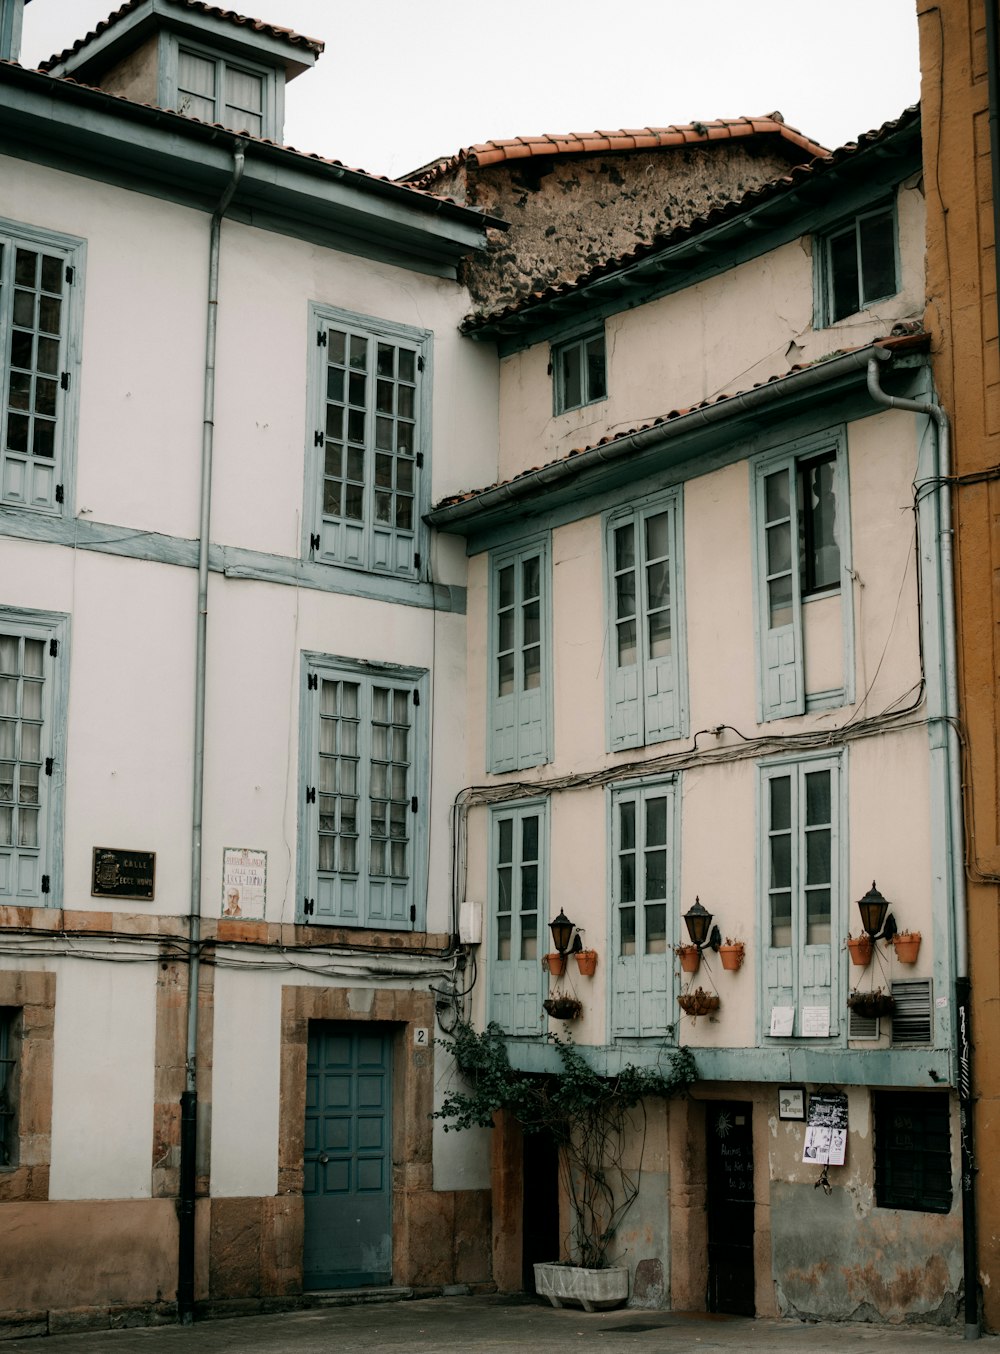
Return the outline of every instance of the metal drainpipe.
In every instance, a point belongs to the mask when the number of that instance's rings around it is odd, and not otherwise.
[[[965,1339],[980,1338],[980,1313],[977,1244],[970,1021],[970,995],[963,835],[961,757],[957,726],[958,712],[957,656],[952,537],[950,421],[946,412],[937,404],[889,396],[879,383],[879,361],[873,357],[868,364],[868,390],[874,401],[884,407],[924,415],[934,422],[937,432],[937,476],[940,480],[938,506],[939,513],[937,564],[939,591],[939,614],[944,650],[944,712],[948,768],[949,842],[953,903],[952,915],[955,943],[958,1062],[957,1075],[960,1110],[963,1225],[963,1259],[965,1302]]]
[[[215,380],[221,225],[245,169],[245,142],[236,141],[233,151],[233,175],[211,218],[203,404],[202,462],[200,500],[192,816],[191,907],[189,918],[189,952],[187,1002],[186,1082],[181,1102],[179,1192],[178,1203],[179,1237],[177,1296],[179,1322],[191,1325],[194,1314],[195,1242],[195,1197],[197,1142],[197,1074],[198,1000],[200,965],[202,840],[204,785],[206,665],[212,464],[214,440]]]

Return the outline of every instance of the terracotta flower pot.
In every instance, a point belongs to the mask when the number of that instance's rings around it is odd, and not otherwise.
[[[871,962],[873,947],[873,942],[869,935],[865,934],[858,937],[848,937],[847,944],[852,963],[857,966],[865,967]]]
[[[557,977],[563,976],[566,970],[567,956],[558,952],[552,952],[545,955],[543,961],[544,965],[552,976]]]
[[[893,937],[893,944],[896,951],[896,955],[900,962],[911,964],[916,962],[921,944],[922,936],[920,932],[897,932]]]
[[[745,948],[743,942],[736,942],[731,944],[724,944],[720,946],[719,953],[722,963],[723,969],[730,971],[738,971],[744,962]]]
[[[676,952],[680,960],[682,972],[696,974],[700,964],[701,953],[698,947],[692,944],[676,946]]]
[[[598,955],[596,951],[584,949],[576,952],[575,956],[580,974],[584,976],[593,976],[597,965]]]

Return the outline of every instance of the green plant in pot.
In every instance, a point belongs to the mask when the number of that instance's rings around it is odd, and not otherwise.
[[[466,1085],[449,1091],[435,1117],[444,1119],[444,1131],[493,1126],[495,1113],[508,1112],[526,1133],[548,1133],[559,1150],[560,1177],[570,1203],[572,1218],[570,1241],[574,1270],[605,1271],[611,1266],[610,1257],[620,1225],[639,1194],[642,1152],[635,1167],[625,1166],[625,1147],[630,1132],[645,1140],[645,1100],[654,1097],[671,1097],[683,1092],[696,1078],[694,1059],[688,1049],[672,1050],[664,1066],[650,1069],[626,1065],[615,1076],[599,1076],[573,1042],[550,1035],[561,1065],[558,1071],[544,1074],[515,1071],[510,1065],[503,1031],[493,1022],[482,1032],[460,1023],[452,1039],[441,1041],[451,1052]],[[566,1266],[536,1266],[536,1288],[559,1306],[563,1300],[579,1301],[586,1308],[617,1305],[628,1296],[628,1270],[621,1267],[625,1290],[613,1298],[605,1281],[597,1298],[590,1298],[576,1274],[558,1282],[558,1293],[544,1287],[553,1276],[537,1274],[537,1270],[567,1270]]]

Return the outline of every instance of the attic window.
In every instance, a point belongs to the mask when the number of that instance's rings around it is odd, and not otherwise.
[[[557,414],[607,399],[607,382],[605,336],[603,329],[552,349],[552,367],[554,382],[554,409]]]
[[[830,324],[861,311],[878,301],[894,296],[899,288],[896,254],[896,228],[894,211],[891,204],[859,215],[829,234],[820,253],[825,274],[822,292],[825,296],[825,323]]]
[[[196,51],[183,46],[178,51],[177,97],[176,104],[178,112],[211,123],[218,123],[235,131],[245,131],[256,136],[264,136],[272,131],[266,127],[268,73],[254,71],[222,57]]]

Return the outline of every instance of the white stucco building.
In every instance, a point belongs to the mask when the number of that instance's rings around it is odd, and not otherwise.
[[[285,84],[318,59],[321,42],[187,0],[134,0],[35,73],[6,62],[0,69],[0,341],[3,384],[0,510],[0,1104],[1,1317],[15,1333],[57,1327],[67,1307],[105,1326],[127,1311],[155,1320],[203,1304],[362,1283],[426,1286],[489,1280],[487,1184],[468,1184],[468,1143],[432,1136],[434,1006],[449,1009],[455,985],[449,805],[465,781],[465,567],[459,543],[437,540],[420,519],[434,500],[496,470],[496,358],[458,333],[469,299],[454,278],[459,259],[485,241],[481,214],[280,145]],[[347,1197],[358,1223],[331,1229],[329,1215]],[[1,5],[10,54],[20,6]]]
[[[539,1071],[557,1065],[545,1032],[569,1033],[609,1075],[628,1063],[654,1066],[680,1044],[694,1051],[699,1078],[690,1096],[649,1119],[642,1189],[614,1244],[638,1300],[726,1311],[952,1320],[963,1291],[954,979],[965,973],[958,784],[946,505],[925,338],[919,118],[912,109],[897,122],[578,279],[466,322],[465,333],[500,350],[500,456],[497,480],[438,504],[429,520],[467,539],[470,715],[459,892],[485,905],[476,1019],[501,1025],[515,1066]],[[846,945],[874,879],[899,927],[923,936],[912,964],[883,938],[866,966],[853,964]],[[743,966],[728,971],[713,948],[702,949],[694,977],[680,968],[686,914],[700,900],[725,940],[742,944]],[[594,976],[547,974],[548,922],[562,912],[599,958]],[[560,1201],[520,1194],[497,1176],[493,1206],[533,1260],[535,1227]],[[844,1121],[846,1157],[814,1164],[807,1128],[827,1093]],[[853,990],[892,992],[895,1015],[872,1016],[847,1007]],[[542,1001],[558,993],[579,1003],[569,1022],[547,1015]],[[917,410],[890,408],[878,387],[916,402]]]

